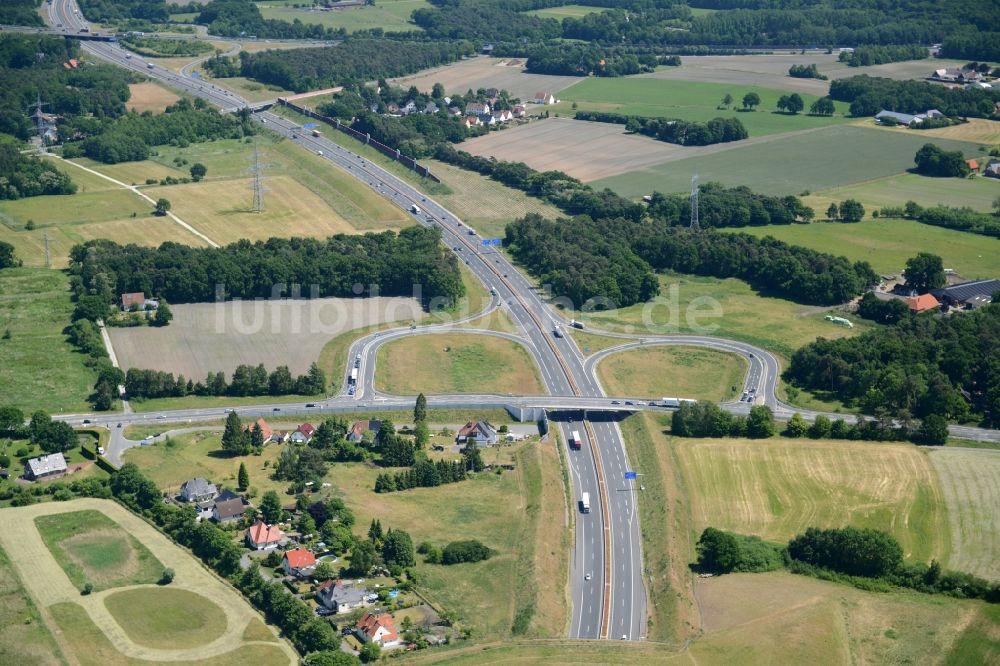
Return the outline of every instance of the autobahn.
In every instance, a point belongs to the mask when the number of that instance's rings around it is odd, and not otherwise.
[[[569,451],[570,473],[577,500],[583,491],[598,499],[590,514],[576,516],[576,539],[571,576],[573,608],[570,637],[644,639],[646,623],[646,594],[642,576],[642,553],[635,492],[625,484],[625,472],[632,469],[620,431],[613,420],[585,421],[587,411],[627,411],[664,408],[640,403],[638,399],[606,397],[594,371],[599,358],[586,359],[570,336],[552,334],[557,326],[565,330],[567,322],[552,311],[538,290],[499,253],[483,247],[481,238],[450,211],[403,180],[323,136],[316,137],[291,120],[265,110],[253,115],[254,119],[335,164],[411,214],[419,224],[440,228],[442,239],[496,297],[491,307],[505,307],[525,334],[516,338],[529,350],[541,370],[548,395],[535,397],[492,396],[428,396],[430,407],[493,407],[544,408],[578,412],[579,419],[558,424],[564,443],[572,430],[578,430],[585,443],[581,451]],[[356,343],[352,349],[363,349],[359,392],[327,399],[310,408],[302,404],[279,403],[234,409],[242,416],[358,412],[412,406],[412,399],[376,394],[374,383],[377,348],[387,340],[413,334],[405,330],[375,334]],[[81,47],[87,53],[160,81],[232,112],[249,104],[241,97],[207,82],[132,57],[117,44],[85,41]],[[775,389],[780,366],[772,354],[742,343],[706,337],[680,336],[653,336],[620,345],[619,350],[643,344],[702,344],[743,354],[751,361],[745,389],[757,388],[757,402],[771,406],[779,416],[790,416],[792,408],[777,401]],[[109,457],[120,463],[120,451],[127,445],[117,425],[166,421],[202,421],[220,419],[226,412],[216,408],[160,412],[154,415],[68,415],[65,420],[81,424],[84,419],[113,429]],[[83,26],[72,0],[55,0],[47,7],[51,20],[73,30]],[[1000,439],[1000,432],[964,428],[965,436],[978,435],[985,439]],[[746,413],[751,405],[743,402],[722,405],[731,412]]]

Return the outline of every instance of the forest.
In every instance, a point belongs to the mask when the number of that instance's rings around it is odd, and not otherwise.
[[[13,142],[0,140],[0,199],[15,199],[43,195],[72,194],[76,192],[77,188],[68,175],[51,164],[34,155],[21,154],[19,145]]]
[[[43,22],[41,17],[37,10],[40,4],[40,0],[5,0],[0,6],[0,24],[9,25],[42,26]]]
[[[587,111],[577,111],[574,118],[578,120],[622,124],[628,132],[642,134],[669,143],[688,146],[702,146],[741,140],[750,136],[739,118],[717,118],[704,122],[620,114],[609,112]]]
[[[784,374],[786,380],[798,387],[825,392],[868,413],[886,411],[891,414],[924,417],[933,414],[960,421],[976,420],[992,428],[1000,423],[1000,305],[994,304],[958,316],[902,318],[896,325],[872,330],[855,337],[836,340],[819,339],[796,352]]]
[[[923,113],[930,109],[938,109],[946,116],[955,116],[988,118],[992,116],[996,102],[1000,100],[1000,90],[949,88],[923,81],[907,80],[900,81],[863,75],[831,81],[829,95],[834,100],[850,103],[850,115],[855,116],[873,116],[882,109],[905,113]],[[928,64],[930,70],[934,65]]]
[[[92,240],[70,249],[70,269],[78,295],[98,295],[107,303],[114,303],[118,294],[139,291],[165,298],[169,303],[211,302],[231,298],[270,298],[275,287],[284,287],[286,296],[293,285],[301,285],[304,294],[317,297],[356,297],[355,284],[363,284],[367,293],[377,287],[379,295],[414,297],[414,285],[420,285],[423,300],[441,299],[449,303],[465,294],[456,258],[440,244],[440,231],[413,226],[396,233],[391,231],[358,235],[336,235],[323,240],[309,238],[271,239],[252,243],[246,239],[220,248],[196,248],[169,242],[157,248],[119,245],[109,240]],[[309,293],[315,284],[316,294]]]

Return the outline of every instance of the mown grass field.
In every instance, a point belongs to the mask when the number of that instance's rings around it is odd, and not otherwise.
[[[807,225],[774,225],[733,230],[763,237],[769,235],[788,243],[848,257],[851,261],[867,260],[879,274],[900,274],[909,258],[923,251],[941,256],[945,265],[968,279],[993,277],[997,274],[1000,239],[927,225],[912,220],[879,218],[855,224],[817,222]]]
[[[941,449],[931,451],[928,455],[938,477],[948,511],[952,553],[949,564],[952,568],[973,573],[991,580],[1000,580],[1000,560],[996,557],[1000,544],[1000,517],[995,509],[1000,501],[1000,453],[987,450],[977,451]]]
[[[57,413],[89,410],[87,398],[91,392],[96,376],[85,364],[86,357],[73,349],[62,332],[69,324],[73,306],[70,300],[67,276],[61,272],[43,269],[21,268],[0,270],[0,330],[11,333],[10,338],[0,340],[0,404],[17,406],[30,413],[37,408]]]
[[[596,188],[609,187],[623,196],[638,197],[654,191],[669,192],[686,192],[690,190],[691,174],[698,173],[702,183],[716,181],[732,186],[745,185],[756,191],[779,195],[800,194],[804,191],[820,191],[902,173],[913,166],[914,155],[929,139],[920,135],[877,131],[853,125],[840,125],[784,136],[776,136],[752,145],[727,144],[733,148],[700,156],[681,159],[592,182]],[[935,143],[947,150],[960,150],[969,155],[978,155],[978,144],[936,138]]]
[[[420,27],[409,21],[410,15],[417,9],[431,7],[425,0],[382,0],[371,6],[352,7],[331,11],[323,11],[311,9],[300,9],[287,5],[270,2],[257,2],[265,19],[277,19],[291,22],[297,20],[307,24],[317,24],[332,28],[343,28],[350,32],[380,28],[386,31],[423,31]]]
[[[662,396],[676,396],[699,400],[724,401],[739,395],[748,367],[746,360],[734,354],[693,347],[652,346],[619,352],[604,359],[597,366],[598,376],[606,392],[611,395],[643,396],[658,399]]]
[[[141,113],[149,110],[155,113],[162,113],[166,107],[181,99],[176,93],[154,82],[148,81],[146,82],[129,84],[130,96],[127,107]]]
[[[475,393],[534,395],[543,393],[539,371],[525,349],[512,341],[492,336],[456,333],[417,335],[388,343],[379,349],[377,357],[376,389],[395,395]]]
[[[603,7],[595,7],[580,5],[565,5],[524,12],[527,14],[538,16],[544,18],[553,18],[559,20],[568,17],[579,18],[592,13],[603,11]]]
[[[677,441],[675,445],[688,487],[694,490],[691,500],[694,529],[698,532],[709,526],[745,534],[755,534],[768,541],[786,542],[809,527],[840,527],[846,525],[883,529],[893,534],[902,544],[905,558],[924,563],[934,558],[946,564],[951,550],[947,507],[933,467],[924,452],[908,444],[873,444],[839,441],[790,440],[751,441],[735,439]]]
[[[5,552],[0,548],[0,663],[30,666],[53,666],[67,664],[66,660],[41,616],[37,607],[28,594]]]
[[[825,217],[825,212],[830,203],[834,201],[838,203],[848,198],[853,198],[861,202],[866,207],[866,217],[870,217],[873,210],[886,206],[901,207],[911,200],[925,207],[941,205],[956,207],[969,207],[982,212],[991,212],[993,202],[1000,194],[1000,180],[987,178],[935,178],[906,173],[847,186],[817,192],[805,198],[805,203],[815,208],[818,218]]]
[[[847,105],[836,103],[837,111],[833,117],[816,117],[807,115],[808,108],[818,97],[805,93],[801,93],[806,111],[795,115],[777,113],[776,105],[778,100],[786,91],[758,86],[628,77],[592,77],[584,80],[562,91],[558,96],[560,104],[550,107],[551,111],[572,115],[574,102],[579,110],[609,111],[623,114],[675,118],[692,121],[705,121],[718,117],[740,119],[751,137],[775,133],[823,127],[846,122]],[[742,97],[751,91],[760,95],[761,105],[754,111],[742,112]],[[718,109],[725,94],[731,94],[736,101],[731,108]]]
[[[754,292],[747,283],[737,279],[723,279],[684,275],[660,275],[661,295],[651,302],[613,310],[589,313],[584,318],[589,328],[631,333],[648,332],[662,334],[687,333],[702,333],[744,340],[789,357],[796,349],[820,336],[832,339],[856,334],[871,327],[863,320],[857,320],[851,330],[824,320],[826,309],[802,305],[780,298],[765,296]],[[844,314],[834,308],[833,314]]]
[[[35,524],[51,554],[77,588],[82,588],[86,582],[93,583],[95,591],[117,587],[155,583],[163,572],[163,566],[145,546],[105,515],[97,511],[87,510],[36,517]]]
[[[131,640],[141,645],[159,649],[174,649],[179,645],[191,647],[208,644],[222,635],[227,629],[227,622],[221,608],[208,598],[187,590],[167,587],[124,590],[108,595],[104,601],[106,607]]]

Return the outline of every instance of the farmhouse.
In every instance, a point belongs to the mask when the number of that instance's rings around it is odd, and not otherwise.
[[[914,115],[884,110],[880,110],[875,116],[876,122],[883,124],[911,126],[922,123],[926,116],[920,114]]]
[[[371,603],[367,601],[368,590],[351,584],[338,579],[339,580],[328,580],[318,585],[316,589],[316,598],[322,605],[337,614],[342,613],[358,608],[367,606]]]
[[[377,436],[380,431],[381,426],[381,422],[376,420],[357,421],[352,425],[350,430],[347,434],[346,439],[351,442],[361,442],[365,431],[370,431]]]
[[[360,639],[366,643],[374,642],[385,648],[400,644],[400,638],[390,615],[386,613],[378,614],[366,613],[358,623],[356,633]]]
[[[911,313],[920,313],[939,308],[940,304],[936,298],[930,294],[923,294],[918,296],[907,298],[905,301]]]
[[[942,68],[934,71],[931,78],[939,81],[961,83],[972,83],[981,81],[983,78],[982,74],[973,69],[957,68]]]
[[[469,442],[474,442],[479,446],[487,446],[496,444],[497,440],[497,431],[487,421],[478,421],[474,422],[470,421],[460,429],[456,437],[456,443],[461,444],[465,444]]]
[[[972,172],[978,172],[979,168],[979,162],[975,159],[969,158],[971,159],[964,160],[966,164]]]
[[[25,479],[34,481],[61,475],[67,472],[68,467],[64,455],[60,452],[50,454],[29,460],[25,463],[24,470],[24,477]]]
[[[990,160],[986,167],[984,171],[984,176],[996,178],[1000,178],[1000,160]]]
[[[212,511],[212,519],[221,524],[226,524],[238,521],[242,518],[249,504],[240,496],[230,492],[226,492],[216,498]]]
[[[1000,292],[1000,280],[994,279],[983,279],[953,285],[945,288],[932,290],[931,293],[942,303],[951,307],[970,309],[978,308],[991,302],[993,294]]]
[[[303,577],[311,574],[316,565],[316,559],[313,553],[306,549],[298,548],[299,549],[290,550],[285,553],[282,566],[285,571],[290,575],[298,577]]]
[[[215,485],[208,482],[206,479],[198,477],[187,481],[181,487],[180,496],[184,501],[197,503],[208,502],[214,499],[218,493]]]
[[[246,541],[249,548],[256,550],[267,550],[279,547],[285,538],[284,533],[276,526],[270,526],[259,520],[246,531]]]
[[[120,298],[121,308],[122,312],[149,310],[157,309],[159,302],[154,299],[146,299],[144,292],[134,292],[132,293],[123,293]]]
[[[551,105],[556,103],[557,101],[552,93],[546,92],[535,92],[533,99],[534,104]]]

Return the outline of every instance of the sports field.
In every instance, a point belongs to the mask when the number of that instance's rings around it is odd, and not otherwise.
[[[524,348],[513,341],[492,336],[455,333],[416,335],[386,344],[380,348],[377,356],[376,389],[394,395],[439,394],[463,393],[537,395],[544,392],[537,367]]]
[[[111,500],[81,499],[4,509],[4,529],[0,534],[0,544],[46,623],[53,629],[72,664],[95,665],[148,666],[154,662],[175,666],[201,664],[225,666],[247,663],[270,665],[298,663],[293,649],[271,632],[269,639],[260,632],[259,617],[229,585],[207,571],[202,565],[143,520]],[[68,577],[42,538],[53,523],[66,525],[82,514],[90,525],[94,514],[102,515],[100,531],[125,535],[133,544],[141,543],[160,566],[174,569],[176,576],[168,588],[133,586],[134,581],[118,581],[127,586],[116,591],[81,595],[75,581]],[[211,615],[194,624],[184,612],[189,607],[202,614],[211,607]],[[111,561],[95,557],[91,565],[109,570],[114,566]],[[255,621],[255,641],[244,641],[242,634]],[[217,631],[220,625],[228,631]]]
[[[417,9],[431,7],[425,0],[379,0],[376,4],[323,11],[321,8],[304,5],[300,8],[288,4],[272,2],[260,2],[256,3],[265,19],[274,19],[292,22],[296,20],[306,24],[316,24],[335,29],[343,28],[350,32],[380,28],[388,32],[423,31],[420,27],[410,21],[410,15]]]
[[[710,526],[739,533],[757,535],[766,540],[784,542],[810,527],[838,527],[846,525],[883,529],[893,534],[902,544],[905,558],[922,563],[934,558],[946,564],[951,547],[947,509],[933,466],[922,451],[908,444],[877,444],[857,442],[773,439],[765,441],[723,440],[680,440],[675,445],[688,488],[695,489],[691,498],[694,531]]]
[[[525,73],[524,69],[525,58],[498,58],[479,56],[417,73],[413,75],[390,80],[391,84],[407,88],[415,85],[420,91],[429,92],[435,83],[440,82],[449,94],[464,94],[470,89],[474,91],[480,88],[495,88],[508,91],[515,98],[530,101],[536,92],[557,92],[581,80],[576,77]]]
[[[822,127],[846,122],[847,105],[835,103],[837,111],[832,117],[816,117],[807,115],[808,108],[820,95],[801,93],[806,110],[796,115],[777,113],[776,102],[787,90],[761,87],[749,84],[727,84],[631,77],[592,77],[583,80],[562,91],[558,96],[560,103],[550,108],[553,113],[558,112],[571,116],[573,112],[572,104],[576,103],[579,110],[594,110],[646,116],[677,118],[692,121],[705,121],[718,117],[740,119],[751,137],[769,134]],[[740,110],[742,97],[749,92],[757,93],[762,101],[755,111],[744,112]],[[735,101],[731,108],[718,109],[725,94],[731,94]]]
[[[993,580],[1000,580],[1000,560],[996,557],[1000,544],[1000,516],[996,511],[1000,498],[1000,452],[984,450],[975,451],[969,450],[943,449],[931,451],[928,455],[939,479],[948,511],[950,525],[952,554],[949,563],[952,568],[972,573]]]
[[[85,364],[86,357],[73,349],[62,332],[69,323],[74,306],[71,302],[67,276],[61,272],[32,268],[0,270],[0,330],[11,333],[10,338],[0,341],[0,405],[14,405],[30,413],[38,408],[59,414],[88,410],[87,396],[91,393],[96,376]]]
[[[854,261],[860,260],[869,261],[879,274],[900,274],[907,259],[922,251],[931,252],[942,257],[945,265],[967,279],[995,277],[998,267],[997,258],[1000,254],[1000,239],[926,225],[912,220],[879,218],[852,224],[817,222],[807,225],[774,225],[762,227],[749,227],[733,231],[745,232],[757,236],[771,236],[792,244],[845,256]]]
[[[747,371],[747,363],[742,357],[719,351],[694,347],[653,346],[616,353],[602,360],[597,367],[598,376],[607,395],[644,396],[654,399],[667,395],[699,400],[723,401],[731,399],[738,395]]]
[[[773,140],[702,156],[678,160],[591,182],[597,188],[609,187],[624,196],[637,197],[657,190],[663,192],[689,191],[691,175],[698,172],[701,182],[718,181],[731,186],[745,185],[756,191],[780,195],[799,194],[806,190],[817,191],[899,174],[912,167],[916,152],[928,139],[912,133],[883,132],[855,125],[843,125],[783,136],[774,136]],[[978,144],[940,139],[933,142],[948,150],[960,150],[969,155],[978,155]]]

